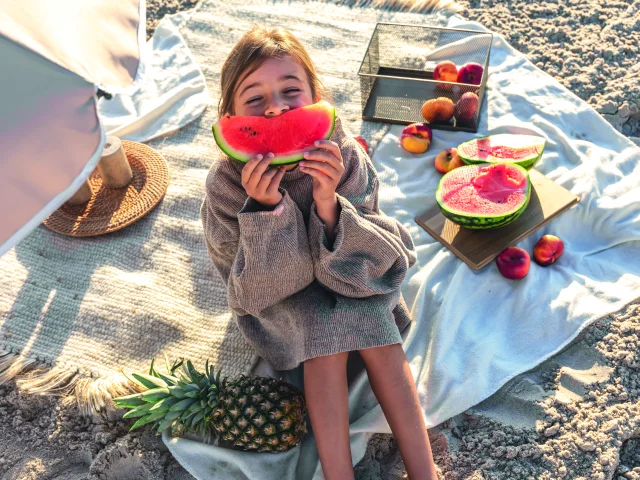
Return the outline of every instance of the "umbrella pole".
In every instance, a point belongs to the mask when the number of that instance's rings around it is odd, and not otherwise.
[[[130,183],[133,176],[131,168],[119,138],[115,136],[107,136],[105,147],[102,157],[97,166],[99,172],[106,187],[113,189],[118,189],[124,187]]]
[[[85,180],[83,184],[67,201],[68,204],[73,205],[79,205],[88,202],[91,198],[93,194],[93,190],[89,182],[89,180]]]

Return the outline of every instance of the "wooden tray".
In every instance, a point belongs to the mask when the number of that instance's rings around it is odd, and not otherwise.
[[[443,216],[434,198],[431,207],[415,219],[417,223],[435,238],[452,251],[472,269],[478,270],[490,263],[503,249],[516,244],[527,237],[578,202],[579,198],[563,187],[552,181],[536,170],[529,170],[532,187],[530,201],[524,213],[515,221],[503,227],[486,230],[472,230],[460,227]]]

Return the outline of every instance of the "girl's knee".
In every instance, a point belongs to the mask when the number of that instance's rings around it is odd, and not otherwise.
[[[346,364],[349,352],[340,352],[340,353],[323,356],[314,357],[309,359],[304,362],[306,365],[315,366],[322,366],[339,365]]]
[[[386,345],[377,347],[373,347],[359,350],[359,352],[363,360],[372,359],[379,359],[388,358],[389,356],[393,356],[404,355],[404,351],[400,343],[396,343],[394,344]]]

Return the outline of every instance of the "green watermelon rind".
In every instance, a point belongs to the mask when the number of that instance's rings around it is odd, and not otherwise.
[[[220,125],[217,123],[213,125],[212,129],[215,140],[219,147],[225,154],[234,159],[246,163],[252,158],[253,154],[248,154],[239,151],[230,146],[225,140],[222,134]],[[295,163],[302,160],[305,149],[292,155],[282,156],[275,156],[269,165],[283,165]],[[336,111],[335,107],[327,103],[326,110],[331,114],[331,125],[328,132],[324,137],[325,140],[330,138],[334,131],[336,118]]]
[[[493,136],[494,135],[487,135],[487,136],[475,138],[462,143],[457,148],[457,152],[462,161],[467,165],[475,165],[497,163],[505,162],[508,163],[518,165],[528,170],[534,167],[542,157],[546,144],[546,140],[544,137],[529,135],[521,135],[524,136],[531,136],[542,140],[542,148],[539,155],[531,157],[526,157],[522,159],[510,161],[506,160],[483,160],[475,158],[471,158],[464,156],[464,145],[476,141]]]
[[[525,200],[517,210],[504,214],[472,214],[451,209],[445,206],[441,198],[443,183],[448,174],[455,172],[456,168],[442,177],[438,185],[436,192],[436,201],[443,215],[454,223],[458,224],[462,227],[474,230],[497,228],[505,226],[513,222],[519,218],[526,209],[529,203],[531,195],[531,181],[527,170],[523,167],[517,164],[511,164],[515,167],[522,170],[525,175],[527,183],[527,191],[525,196]],[[470,166],[457,167],[460,168],[466,168]]]

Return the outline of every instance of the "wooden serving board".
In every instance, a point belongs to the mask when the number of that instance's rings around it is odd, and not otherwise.
[[[532,185],[532,190],[529,204],[521,216],[515,221],[503,227],[485,230],[473,230],[460,227],[443,216],[434,198],[429,209],[417,217],[415,221],[430,234],[453,252],[472,269],[478,270],[490,263],[503,249],[516,244],[527,237],[559,215],[579,202],[579,198],[563,187],[532,168],[529,172]]]

